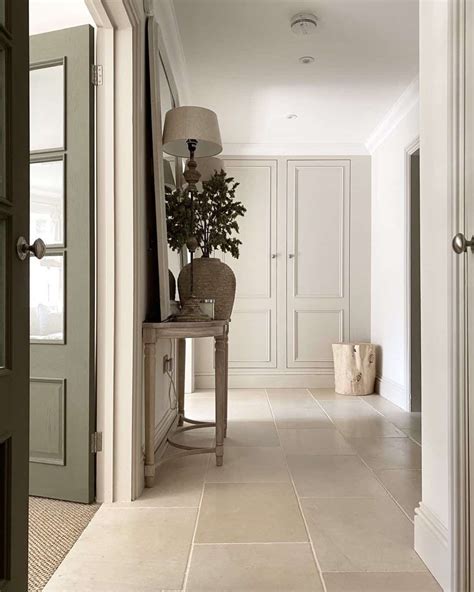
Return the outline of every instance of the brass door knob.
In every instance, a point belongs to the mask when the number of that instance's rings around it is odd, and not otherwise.
[[[16,247],[17,253],[20,260],[25,260],[30,252],[37,258],[41,259],[44,257],[46,250],[45,244],[42,239],[39,238],[34,241],[32,245],[29,245],[25,238],[22,236],[18,239]]]

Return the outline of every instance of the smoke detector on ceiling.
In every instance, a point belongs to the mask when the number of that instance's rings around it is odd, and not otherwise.
[[[305,36],[313,34],[316,30],[317,26],[317,18],[314,14],[308,13],[299,13],[292,17],[291,22],[291,29],[296,35],[301,36]]]

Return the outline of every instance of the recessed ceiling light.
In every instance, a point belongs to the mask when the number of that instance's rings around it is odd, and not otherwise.
[[[290,120],[294,120],[294,119],[298,118],[298,115],[293,113],[291,114],[289,114],[285,117]]]
[[[315,58],[311,56],[303,56],[299,58],[299,62],[303,64],[309,64],[314,62],[315,60]]]

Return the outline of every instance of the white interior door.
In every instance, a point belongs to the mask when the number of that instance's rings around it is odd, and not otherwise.
[[[346,340],[349,334],[349,275],[350,211],[350,160],[295,160],[288,162],[287,252],[288,265],[287,284],[287,368],[316,368],[325,369],[333,367],[331,345],[335,342]]]

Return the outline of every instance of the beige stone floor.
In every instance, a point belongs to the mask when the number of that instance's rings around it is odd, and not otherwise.
[[[230,391],[229,428],[223,467],[215,467],[214,456],[204,455],[168,461],[158,467],[155,487],[147,490],[136,503],[103,505],[47,586],[46,592],[150,592],[178,590],[210,592],[311,591],[342,592],[432,592],[441,590],[413,549],[413,515],[421,496],[420,414],[408,414],[376,395],[354,399],[340,396],[327,389],[271,389]],[[187,416],[199,419],[213,418],[213,396],[209,391],[187,396]],[[212,430],[207,428],[182,435],[189,442],[212,442]]]

